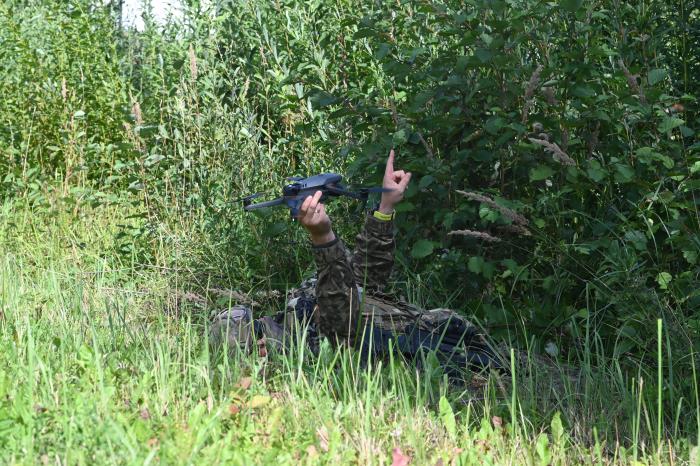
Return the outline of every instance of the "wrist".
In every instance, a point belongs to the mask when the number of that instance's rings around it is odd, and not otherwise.
[[[381,213],[385,215],[390,215],[394,213],[394,204],[386,203],[382,202],[377,210]]]
[[[335,233],[330,229],[328,232],[320,234],[311,234],[311,240],[312,244],[316,246],[321,245],[332,242],[336,239]]]

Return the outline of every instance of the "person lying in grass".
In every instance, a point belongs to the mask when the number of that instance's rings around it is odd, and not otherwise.
[[[467,368],[502,367],[500,361],[486,343],[483,335],[468,320],[451,310],[441,308],[427,311],[382,293],[393,267],[395,244],[393,222],[396,204],[401,203],[412,173],[394,169],[394,153],[393,149],[387,159],[383,181],[383,191],[379,208],[367,216],[363,229],[356,239],[354,253],[350,253],[341,239],[334,232],[319,191],[304,200],[297,219],[309,233],[317,272],[315,277],[307,280],[291,292],[286,311],[253,320],[251,309],[240,304],[217,314],[210,327],[210,342],[217,346],[224,344],[250,349],[252,341],[257,340],[260,353],[265,355],[268,348],[282,349],[304,333],[304,341],[315,351],[321,338],[327,338],[334,344],[359,349],[363,358],[386,356],[391,348],[419,364],[428,352],[433,352],[448,373],[457,374]]]

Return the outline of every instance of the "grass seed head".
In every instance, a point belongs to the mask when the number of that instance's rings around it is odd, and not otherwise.
[[[194,48],[192,44],[190,44],[188,53],[189,57],[189,67],[190,73],[192,80],[196,80],[198,76],[197,60]]]
[[[482,194],[457,190],[457,192],[468,199],[483,203],[497,210],[512,222],[515,224],[524,225],[528,225],[528,221],[525,217],[509,208],[499,205],[491,198]]]
[[[457,235],[458,236],[465,236],[470,237],[489,242],[498,242],[502,241],[498,238],[493,236],[486,232],[476,231],[466,229],[464,230],[454,230],[449,232],[448,235],[453,236]]]
[[[575,161],[556,144],[556,143],[548,141],[544,139],[532,138],[528,138],[530,142],[544,147],[544,149],[552,154],[553,159],[563,165],[572,166],[576,165]]]

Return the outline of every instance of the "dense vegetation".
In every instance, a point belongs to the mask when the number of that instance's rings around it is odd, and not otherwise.
[[[212,288],[256,293],[293,286],[311,268],[304,236],[282,211],[244,216],[237,198],[259,190],[274,194],[287,176],[338,170],[356,184],[377,182],[384,155],[395,146],[400,166],[414,172],[414,182],[398,217],[399,243],[396,291],[427,306],[451,306],[481,321],[493,337],[586,369],[590,381],[579,409],[591,408],[577,439],[592,444],[591,428],[613,443],[640,445],[640,436],[659,449],[663,438],[696,439],[700,418],[695,370],[700,349],[700,156],[698,98],[700,88],[700,7],[693,1],[660,2],[499,0],[375,2],[281,0],[272,2],[222,0],[205,4],[189,0],[182,18],[160,26],[147,16],[143,33],[120,27],[117,2],[2,0],[0,12],[0,198],[14,215],[3,215],[2,243],[6,272],[0,276],[0,328],[5,342],[28,337],[26,317],[13,311],[62,301],[57,296],[36,296],[23,303],[15,295],[23,280],[59,293],[41,274],[16,281],[11,276],[34,264],[53,265],[29,254],[40,243],[12,244],[13,235],[37,230],[59,235],[73,255],[85,248],[87,267],[130,268],[131,274],[115,279],[114,287],[148,286],[141,274],[153,274],[183,295],[211,297]],[[203,326],[209,311],[227,300],[183,304],[163,298],[174,317]],[[562,411],[570,427],[581,412],[534,401],[523,410],[537,430],[552,421],[548,409]],[[339,201],[331,216],[348,240],[364,207]],[[56,225],[104,222],[111,219],[92,244],[88,233],[56,233]],[[602,411],[612,397],[623,426],[610,424]],[[61,273],[79,273],[56,258]],[[150,319],[145,305],[139,318]],[[648,429],[640,428],[643,411]]]

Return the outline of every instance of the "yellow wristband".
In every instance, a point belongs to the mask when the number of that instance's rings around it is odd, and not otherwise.
[[[373,216],[379,220],[384,221],[391,221],[394,217],[394,212],[393,210],[391,214],[385,214],[377,210],[373,212]]]

